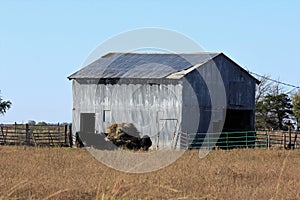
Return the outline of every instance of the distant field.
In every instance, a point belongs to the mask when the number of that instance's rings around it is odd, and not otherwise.
[[[83,149],[59,148],[44,148],[0,146],[0,199],[128,199],[300,199],[300,151],[270,150],[260,149],[262,150],[251,149],[224,151],[219,150],[211,152],[206,158],[199,159],[197,150],[188,151],[174,163],[167,167],[156,172],[141,174],[128,174],[111,169],[100,163]]]

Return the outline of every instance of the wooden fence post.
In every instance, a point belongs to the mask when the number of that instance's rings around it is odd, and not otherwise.
[[[73,145],[72,129],[72,125],[70,123],[69,128],[69,142],[71,149]]]
[[[286,135],[287,134],[283,133],[284,138],[283,143],[284,149],[286,149]]]
[[[61,137],[60,128],[60,124],[58,122],[58,134],[59,146],[61,146]]]
[[[270,135],[267,131],[267,148],[269,151],[270,147]]]
[[[25,128],[26,134],[25,132],[26,135],[25,144],[28,145],[30,144],[30,132],[29,125],[27,124],[25,124]]]
[[[15,135],[17,138],[17,123],[15,122],[14,126],[15,124]]]
[[[297,148],[297,140],[298,132],[296,131],[295,133],[293,145],[293,149]]]
[[[288,126],[289,140],[288,149],[291,149],[292,145],[292,139],[291,128],[292,127]]]
[[[3,142],[5,146],[6,144],[6,138],[4,134],[3,127],[1,125],[1,131],[3,139]]]
[[[186,139],[187,145],[187,149],[189,149],[189,135],[187,130],[186,133]]]
[[[64,140],[64,145],[67,145],[67,133],[68,125],[65,125],[64,130],[64,136],[65,136],[64,138],[65,142]]]

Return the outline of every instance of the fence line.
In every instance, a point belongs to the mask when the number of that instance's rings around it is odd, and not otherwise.
[[[241,148],[265,148],[296,149],[300,149],[300,142],[298,138],[299,132],[295,131],[242,131],[238,132],[230,132],[208,133],[188,133],[180,132],[180,148],[188,148],[186,149],[201,148],[211,149],[218,148],[224,149]],[[73,147],[72,125],[36,125],[20,124],[14,123],[16,124],[10,124],[0,125],[0,145],[18,145],[41,146],[62,146]]]
[[[181,133],[180,147],[189,149],[198,148],[210,149],[219,148],[223,149],[242,148],[269,148],[296,149],[300,149],[300,142],[298,139],[298,132],[276,131],[240,131],[238,132],[229,132],[207,133]]]
[[[16,124],[10,124],[0,125],[0,145],[17,145],[40,146],[68,146],[72,147],[72,129],[71,125],[59,125],[61,124],[53,125],[36,125],[20,124],[14,123]]]

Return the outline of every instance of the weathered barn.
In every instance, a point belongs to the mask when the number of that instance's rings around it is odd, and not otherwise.
[[[103,133],[110,124],[129,122],[135,125],[142,135],[148,135],[152,138],[154,148],[169,148],[182,146],[181,138],[184,133],[254,130],[255,88],[258,81],[245,70],[222,53],[197,53],[183,54],[161,53],[109,53],[68,77],[73,83],[72,87],[73,93],[73,111],[72,115],[73,133],[82,132]]]

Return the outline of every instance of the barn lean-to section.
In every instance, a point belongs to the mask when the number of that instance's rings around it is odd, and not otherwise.
[[[73,132],[92,132],[98,134],[105,132],[106,128],[113,123],[131,122],[135,125],[142,135],[149,135],[153,142],[152,149],[177,148],[187,148],[180,144],[180,135],[185,133],[254,130],[254,100],[256,79],[222,53],[167,54],[148,53],[144,54],[138,53],[111,53],[102,57],[69,77],[73,82]]]

